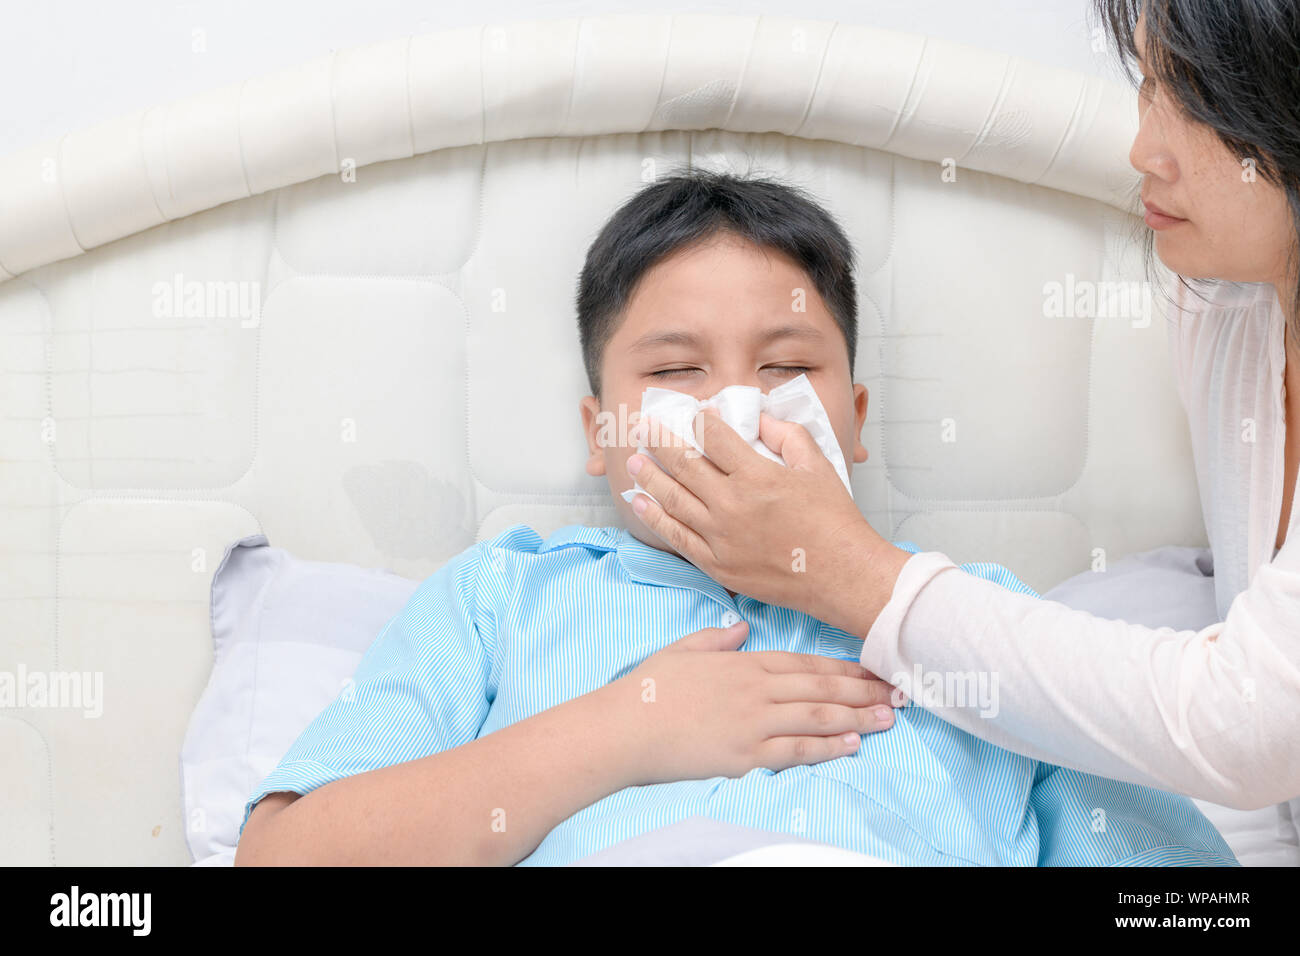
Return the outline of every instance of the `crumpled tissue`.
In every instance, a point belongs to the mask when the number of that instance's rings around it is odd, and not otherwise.
[[[805,374],[799,376],[764,393],[760,388],[740,385],[728,386],[707,399],[699,400],[688,394],[664,388],[652,387],[644,389],[641,408],[642,420],[651,415],[664,428],[679,436],[703,457],[703,452],[695,438],[693,423],[695,416],[702,408],[713,408],[758,454],[784,465],[782,458],[766,446],[759,437],[760,412],[765,412],[778,420],[796,422],[804,427],[833,466],[852,497],[852,487],[840,446],[818,395]],[[656,500],[638,483],[621,494],[630,503],[638,493]],[[639,445],[636,451],[661,464],[645,446]]]

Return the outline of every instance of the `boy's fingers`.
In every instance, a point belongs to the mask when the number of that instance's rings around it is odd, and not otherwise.
[[[735,650],[743,644],[748,635],[748,624],[742,620],[726,628],[705,628],[688,635],[669,645],[669,649],[704,651],[720,651]]]
[[[891,706],[895,688],[881,681],[857,679],[841,675],[780,674],[771,676],[772,700],[776,703],[803,702],[822,702],[857,707],[864,707],[876,705]]]
[[[888,728],[894,721],[894,710],[886,705],[876,705],[869,707],[848,707],[843,705],[800,702],[774,705],[765,712],[764,721],[767,733],[774,736],[803,735],[829,736],[850,733],[869,733]]]
[[[773,674],[790,673],[843,675],[861,680],[869,680],[878,679],[857,662],[818,655],[779,651],[758,652],[756,656],[764,669]]]
[[[861,738],[858,733],[850,733],[828,736],[786,736],[769,738],[759,748],[759,761],[762,766],[775,771],[813,764],[854,753],[860,748]]]

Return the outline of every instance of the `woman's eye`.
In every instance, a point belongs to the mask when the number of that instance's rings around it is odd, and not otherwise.
[[[808,372],[810,368],[799,366],[770,366],[769,369],[774,371],[789,372],[793,373],[796,375]]]
[[[653,377],[674,377],[683,373],[699,371],[699,369],[691,367],[684,367],[682,368],[674,368],[655,371],[650,373]]]

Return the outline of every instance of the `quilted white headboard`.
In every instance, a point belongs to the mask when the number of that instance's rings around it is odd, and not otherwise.
[[[102,715],[52,706],[0,706],[0,863],[187,863],[176,763],[185,724],[210,670],[209,580],[228,542],[255,532],[304,557],[386,567],[418,579],[467,546],[512,524],[613,523],[605,481],[586,476],[577,402],[585,392],[572,300],[583,253],[608,213],[652,176],[685,163],[777,174],[810,189],[841,219],[860,251],[861,325],[857,375],[871,390],[867,464],[854,468],[855,496],[881,532],[966,559],[1001,560],[1040,590],[1088,566],[1099,548],[1110,558],[1162,544],[1204,542],[1183,419],[1169,375],[1161,316],[1052,316],[1052,290],[1074,304],[1082,289],[1143,277],[1134,248],[1128,146],[1135,118],[1131,93],[1098,80],[944,42],[841,24],[771,19],[663,16],[517,24],[398,39],[127,116],[0,161],[0,675],[102,675]]]

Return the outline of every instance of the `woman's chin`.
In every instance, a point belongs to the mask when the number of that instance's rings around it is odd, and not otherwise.
[[[1195,250],[1189,248],[1188,243],[1180,242],[1178,238],[1157,232],[1155,236],[1154,250],[1161,263],[1175,274],[1188,278],[1227,278],[1217,274],[1211,265],[1205,262],[1203,257],[1195,254]]]

